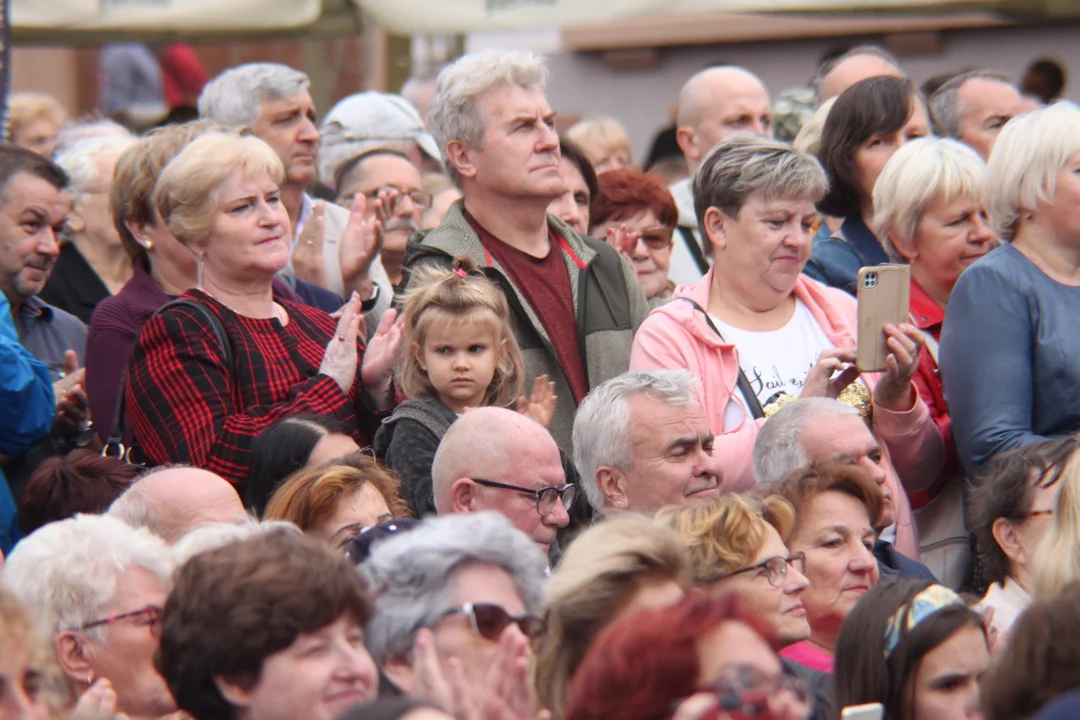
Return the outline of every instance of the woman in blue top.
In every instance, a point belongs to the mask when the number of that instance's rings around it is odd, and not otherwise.
[[[1007,124],[991,154],[984,177],[983,200],[992,228],[1005,243],[969,267],[960,277],[951,295],[940,344],[940,368],[960,458],[969,470],[976,470],[996,453],[1049,437],[1073,435],[1080,431],[1080,108],[1064,102],[1017,117]]]
[[[830,189],[816,207],[822,214],[843,219],[843,224],[837,232],[813,245],[811,256],[803,272],[812,278],[855,295],[856,278],[859,268],[890,262],[888,256],[878,239],[869,228],[874,214],[872,192],[877,178],[889,158],[907,141],[930,135],[929,120],[925,104],[909,79],[884,76],[866,79],[852,86],[837,98],[825,121],[818,156],[829,178]]]

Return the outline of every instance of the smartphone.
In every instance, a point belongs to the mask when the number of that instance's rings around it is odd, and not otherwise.
[[[861,372],[873,372],[886,370],[886,358],[890,351],[886,343],[887,338],[884,332],[885,325],[907,322],[909,317],[910,269],[908,265],[887,264],[873,267],[864,267],[859,270],[857,282],[858,322],[856,365]]]
[[[870,703],[844,708],[841,713],[841,720],[884,720],[884,706],[880,703]]]

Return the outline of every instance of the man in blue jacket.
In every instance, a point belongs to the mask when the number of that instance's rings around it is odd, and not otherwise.
[[[20,536],[15,504],[1,467],[8,459],[19,455],[31,448],[47,434],[52,427],[55,409],[54,393],[48,367],[33,357],[19,342],[7,298],[0,292],[0,409],[0,515],[0,552],[8,553]]]

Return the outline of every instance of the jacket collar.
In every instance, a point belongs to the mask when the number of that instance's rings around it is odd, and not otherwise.
[[[856,254],[864,266],[878,265],[888,263],[889,259],[878,239],[858,215],[845,218],[841,227],[841,234],[846,242]]]
[[[919,285],[916,281],[912,280],[910,284],[910,311],[917,326],[922,330],[940,330],[945,317],[945,312]]]

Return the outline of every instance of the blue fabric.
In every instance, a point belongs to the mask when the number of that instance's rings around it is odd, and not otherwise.
[[[900,577],[918,579],[923,579],[938,582],[930,569],[921,563],[903,555],[894,548],[892,544],[882,540],[877,540],[872,551],[878,562],[880,575],[883,579]]]
[[[1032,720],[1074,720],[1080,716],[1080,691],[1074,691],[1068,694],[1060,696],[1050,703],[1045,706],[1037,715],[1033,716]]]
[[[338,311],[344,304],[344,300],[334,292],[316,285],[302,281],[296,280],[294,290],[304,304],[320,309],[331,314]]]
[[[7,298],[0,292],[0,409],[0,455],[10,458],[19,455],[32,447],[48,433],[52,426],[55,407],[52,384],[48,367],[33,357],[19,342]],[[0,469],[0,550],[7,554],[20,537],[15,504],[6,480]]]
[[[958,453],[967,470],[976,471],[996,453],[1050,437],[1076,434],[1080,424],[1080,288],[1056,283],[1009,243],[986,254],[963,273],[951,294],[940,343],[939,365]]]
[[[828,229],[823,225],[813,242],[810,258],[802,272],[809,277],[825,284],[845,291],[855,297],[858,272],[862,267],[870,267],[889,262],[889,258],[877,238],[857,215],[845,219],[838,233],[824,238],[819,237]]]

